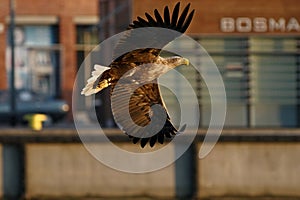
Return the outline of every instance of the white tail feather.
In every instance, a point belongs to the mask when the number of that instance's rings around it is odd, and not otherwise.
[[[100,91],[102,89],[96,88],[95,89],[96,81],[100,80],[98,79],[103,73],[103,72],[111,68],[104,66],[103,66],[96,64],[94,66],[94,71],[92,71],[92,77],[90,77],[87,81],[87,82],[86,86],[82,89],[81,94],[87,96],[89,96],[96,93]]]

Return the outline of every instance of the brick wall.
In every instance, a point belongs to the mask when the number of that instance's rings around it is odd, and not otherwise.
[[[6,32],[8,28],[8,27],[5,23],[5,18],[8,14],[9,7],[8,0],[5,0],[0,2],[0,24],[3,24],[4,26],[4,31],[1,33],[0,34],[0,72],[0,90],[3,89],[7,88],[7,82],[5,60],[6,48]]]
[[[61,89],[63,96],[69,103],[71,105],[72,88],[76,74],[77,63],[76,62],[76,24],[74,24],[74,17],[87,15],[88,16],[98,16],[98,0],[75,0],[71,1],[67,0],[25,0],[27,1],[20,0],[16,0],[16,16],[30,16],[49,15],[58,17],[59,35],[59,41],[63,50],[62,54],[63,56],[63,65],[61,71]],[[0,75],[0,89],[5,89],[8,87],[6,74],[5,59],[6,45],[8,25],[6,21],[9,15],[9,0],[2,0],[0,3],[0,22],[6,26],[7,26],[4,32],[0,34]]]
[[[273,17],[277,20],[281,17],[288,19],[291,17],[294,17],[300,20],[300,14],[299,9],[300,5],[300,1],[294,0],[280,0],[268,1],[254,0],[250,1],[230,0],[225,1],[219,0],[181,0],[181,9],[189,3],[191,3],[191,8],[196,10],[195,15],[193,20],[187,32],[190,34],[197,34],[195,35],[203,34],[207,35],[216,34],[225,34],[220,31],[220,19],[223,17],[247,17],[251,18],[256,17],[263,17],[268,18]],[[137,16],[144,16],[145,11],[153,14],[154,7],[155,9],[156,7],[161,14],[165,6],[168,5],[171,11],[179,0],[163,0],[159,1],[139,0],[133,0],[133,19],[136,19]],[[299,35],[299,32],[292,31],[294,32],[286,33],[283,34]],[[282,31],[277,31],[276,34],[282,34]],[[238,34],[236,33],[228,33],[229,35]],[[253,34],[253,31],[249,32]]]

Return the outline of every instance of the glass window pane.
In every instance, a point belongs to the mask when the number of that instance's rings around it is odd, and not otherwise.
[[[81,25],[76,27],[76,34],[77,38],[76,38],[77,60],[77,68],[79,69],[84,60],[89,58],[87,57],[90,53],[99,43],[99,35],[97,27],[94,25]],[[93,103],[91,98],[78,98],[77,99],[82,101],[78,103],[78,107],[79,109],[86,110],[86,108],[90,109]],[[84,73],[82,73],[78,74],[78,81],[82,81],[83,86],[84,85],[86,80],[90,77],[90,73],[92,73],[88,70],[83,70]],[[86,69],[89,67],[93,70],[93,67],[92,62]],[[87,59],[85,63],[90,63]],[[99,102],[101,101],[96,101]]]
[[[59,62],[60,49],[55,43],[57,40],[57,29],[55,26],[39,25],[27,25],[25,26],[17,26],[15,30],[15,85],[16,89],[24,89],[28,90],[49,96],[53,96],[57,95],[57,91],[59,78]],[[8,77],[10,77],[11,59],[10,47],[8,47],[6,61],[7,59],[7,67]]]
[[[252,113],[251,113],[253,124],[256,127],[271,127],[269,126],[278,127],[295,127],[297,123],[297,112],[296,105],[292,104],[286,104],[288,105],[280,104],[268,104],[256,103],[252,109]]]
[[[259,38],[255,37],[249,39],[250,47],[249,63],[250,73],[250,82],[251,90],[250,88],[251,104],[251,118],[252,126],[297,126],[297,98],[298,94],[297,89],[297,55],[297,40],[292,38]]]
[[[201,38],[200,43],[208,52],[216,64],[222,76],[224,83],[226,92],[227,100],[227,116],[225,122],[225,127],[240,126],[247,126],[247,75],[246,71],[247,63],[247,38],[241,38],[237,37],[235,38]],[[208,126],[210,121],[210,96],[207,89],[206,85],[202,81],[200,93],[201,99],[202,126]],[[202,58],[201,63],[202,69],[208,72],[212,66],[209,66],[206,58]],[[217,96],[221,89],[219,85],[212,86],[212,92]]]
[[[26,35],[25,44],[28,45],[49,45],[53,43],[53,38],[52,27],[50,26],[26,26],[24,27],[25,37]]]
[[[189,88],[192,87],[196,94],[198,87],[198,83],[199,73],[192,65],[188,66],[182,65],[184,66],[179,66],[175,68],[180,74],[184,76],[187,81],[189,82],[189,86],[182,81],[184,80],[180,80],[177,74],[172,72],[169,72],[163,75],[159,79],[159,83],[163,78],[163,82],[172,87],[176,88],[177,97],[171,92],[166,88],[160,87],[164,102],[165,102],[169,113],[172,119],[172,121],[175,125],[179,125],[181,115],[180,114],[180,107],[177,98],[182,99],[185,104],[181,106],[189,110],[194,110],[199,107],[198,103],[195,105],[191,99],[194,97]],[[191,64],[199,63],[199,56],[195,48],[196,48],[193,42],[184,38],[179,38],[174,42],[168,44],[168,51],[172,52],[176,52],[179,48],[181,52],[181,56],[189,59]],[[186,120],[193,123],[198,125],[199,121],[196,121],[198,113],[195,112],[190,114]],[[164,57],[173,56],[164,52],[160,55]]]
[[[97,27],[92,25],[87,25],[83,26],[77,26],[77,44],[87,44],[85,45],[92,44],[96,44],[96,46],[99,42],[99,35]]]

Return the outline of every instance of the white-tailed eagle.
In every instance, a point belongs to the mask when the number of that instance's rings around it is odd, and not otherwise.
[[[111,85],[111,93],[122,99],[122,93],[128,91],[128,82],[121,83],[121,91],[114,92],[115,86],[122,76],[131,70],[132,72],[127,75],[127,79],[133,78],[130,84],[138,81],[137,75],[141,79],[147,77],[147,81],[153,81],[143,85],[134,90],[130,98],[129,105],[125,105],[126,102],[120,100],[118,104],[112,111],[114,117],[119,116],[120,119],[116,120],[121,129],[132,139],[133,143],[139,142],[143,148],[148,142],[152,148],[156,142],[163,144],[166,138],[172,138],[178,131],[171,122],[165,106],[160,94],[159,88],[157,82],[157,78],[168,71],[157,67],[158,66],[165,66],[165,69],[174,68],[180,65],[189,65],[188,60],[179,56],[165,57],[160,57],[161,49],[155,48],[142,48],[128,52],[117,58],[107,67],[96,65],[91,78],[87,80],[87,84],[82,90],[81,94],[88,96],[96,93]],[[177,31],[181,33],[185,32],[192,20],[194,13],[194,9],[189,13],[190,4],[187,5],[180,14],[180,3],[178,2],[175,6],[171,14],[167,5],[164,9],[163,16],[159,13],[157,9],[154,10],[154,17],[145,12],[146,19],[139,17],[129,25],[128,30],[146,27],[154,27],[165,28]],[[151,106],[159,103],[165,111],[166,117],[163,127],[153,135],[146,133],[139,133],[135,131],[125,119],[121,119],[125,112],[124,108],[129,108],[129,112],[132,120],[135,124],[141,127],[147,126],[152,121],[154,112],[151,110]],[[167,41],[163,41],[164,46],[176,38],[169,37]],[[136,70],[139,66],[144,67],[146,70]],[[134,34],[125,39],[125,43],[128,38],[134,39]]]

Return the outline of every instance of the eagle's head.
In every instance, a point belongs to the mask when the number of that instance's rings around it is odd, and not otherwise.
[[[166,58],[166,59],[170,66],[172,66],[176,67],[182,65],[187,65],[188,67],[189,63],[189,60],[186,58],[178,56],[171,56],[173,57]]]
[[[168,67],[173,69],[173,68],[183,65],[187,65],[188,67],[189,63],[189,60],[186,58],[178,56],[173,56],[169,57],[165,57],[167,58],[160,57],[158,62],[156,62],[167,66],[168,66]]]

